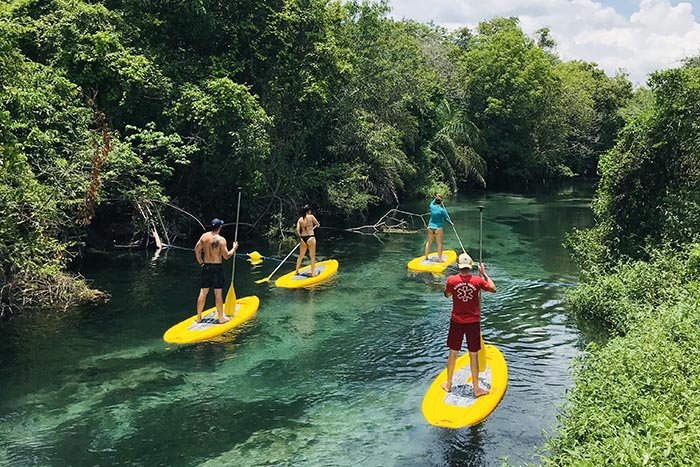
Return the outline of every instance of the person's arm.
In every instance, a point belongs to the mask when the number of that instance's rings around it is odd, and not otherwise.
[[[228,259],[232,257],[235,253],[237,250],[238,246],[238,242],[234,241],[231,249],[227,251],[226,252],[225,258]],[[224,245],[223,247],[225,251],[226,249],[226,244],[224,241]]]
[[[227,248],[227,242],[225,238],[221,236],[219,236],[220,240],[220,252],[222,256],[224,259],[228,259],[232,257],[235,252],[237,248],[237,242],[234,242],[233,246],[229,251]]]
[[[203,243],[201,239],[201,237],[196,244],[194,250],[195,258],[197,263],[201,266],[203,266],[204,262],[203,257],[202,259],[203,247]]]
[[[297,220],[296,227],[296,233],[300,241],[301,239],[301,218]]]
[[[447,211],[443,205],[442,210],[443,216],[444,218],[449,224],[454,225]]]
[[[479,270],[480,274],[485,281],[487,286],[484,290],[492,293],[496,292],[496,285],[486,272],[485,268],[483,263],[479,263]]]
[[[314,225],[316,228],[320,227],[320,223],[319,222],[315,217],[316,216],[312,215],[312,221]]]
[[[452,296],[453,292],[449,280],[449,278],[445,285],[445,288],[443,293],[446,298],[450,298]]]

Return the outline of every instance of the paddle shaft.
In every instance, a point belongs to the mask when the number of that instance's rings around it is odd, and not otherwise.
[[[479,262],[482,263],[482,248],[483,226],[483,212],[484,208],[483,206],[479,206],[478,208],[480,212],[480,222],[479,243]]]
[[[234,245],[237,241],[239,220],[241,197],[242,188],[238,186],[238,196],[237,205],[236,222],[235,226]],[[235,273],[236,258],[234,253],[232,269],[231,283],[233,284]]]
[[[451,220],[451,216],[450,218],[450,222],[454,232],[456,236],[463,251],[463,253],[467,253],[465,248],[454,225],[454,224]],[[443,203],[443,207],[445,210],[446,213],[447,211],[445,204],[444,206],[444,201]],[[448,212],[448,216],[449,218],[449,214]]]
[[[270,275],[265,278],[264,282],[269,281],[269,280],[281,267],[286,261],[294,252],[299,247],[301,243],[297,243],[293,249],[290,252],[280,263]]]
[[[481,348],[478,353],[478,362],[477,364],[478,368],[483,368],[485,369],[487,365],[486,360],[486,355],[485,346],[483,338],[483,334],[480,334],[480,340]],[[484,206],[478,206],[480,213],[480,220],[479,243],[479,259],[480,267],[483,267],[482,254],[483,223],[483,214]],[[479,304],[480,302],[480,293],[479,295]]]

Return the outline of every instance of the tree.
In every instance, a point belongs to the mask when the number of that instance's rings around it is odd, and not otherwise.
[[[189,147],[183,149],[182,160],[190,159],[186,169],[180,170],[176,182],[169,190],[173,195],[181,198],[186,206],[200,206],[200,210],[208,216],[224,212],[232,212],[235,205],[234,194],[237,186],[241,186],[254,198],[264,193],[264,168],[270,149],[268,131],[271,121],[247,87],[236,83],[226,77],[204,81],[201,85],[186,83],[180,89],[179,96],[167,112],[171,119],[172,130],[183,137]]]
[[[515,18],[498,18],[480,24],[471,46],[461,59],[462,67],[462,81],[466,94],[464,111],[481,131],[482,141],[477,150],[488,163],[491,178],[526,181],[542,177],[550,177],[561,172],[563,127],[553,112],[556,97],[560,91],[560,82],[554,71],[553,65],[542,50],[521,31]]]
[[[646,112],[642,112],[625,126],[615,147],[600,160],[600,171],[602,176],[594,206],[601,238],[615,255],[645,259],[647,246],[665,245],[677,248],[700,239],[700,168],[697,157],[700,146],[697,122],[700,115],[700,66],[686,66],[653,74],[649,81],[650,88],[654,95],[653,106]]]
[[[624,74],[610,78],[594,64],[580,61],[556,63],[555,70],[561,82],[561,91],[559,95],[558,106],[555,113],[562,119],[561,125],[566,136],[565,162],[575,173],[589,176],[594,175],[601,155],[612,147],[619,131],[625,123],[619,112],[631,97],[632,91],[631,84]]]

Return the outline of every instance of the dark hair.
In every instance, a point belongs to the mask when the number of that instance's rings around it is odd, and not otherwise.
[[[214,231],[218,229],[222,226],[224,225],[224,221],[220,219],[216,218],[212,220],[210,224],[211,231]]]
[[[301,208],[301,217],[305,217],[307,213],[307,212],[311,211],[311,207],[308,203]]]
[[[436,204],[442,204],[442,199],[438,198],[434,198],[436,199],[434,200]]]

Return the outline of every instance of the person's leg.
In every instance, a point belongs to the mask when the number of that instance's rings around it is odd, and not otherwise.
[[[455,365],[457,357],[458,351],[450,349],[448,358],[447,367],[447,381],[442,385],[443,389],[447,392],[451,392],[452,384],[452,380],[454,372]]]
[[[300,269],[303,258],[305,256],[307,249],[307,243],[302,240],[300,240],[300,251],[296,264],[295,274],[299,275],[299,269]]]
[[[469,351],[470,359],[470,363],[472,379],[473,387],[473,392],[475,397],[479,397],[488,394],[489,390],[480,387],[478,381],[479,370],[478,359],[478,352],[473,352]]]
[[[439,262],[443,262],[442,252],[443,248],[443,229],[439,227],[436,231],[437,245],[437,254],[438,260]]]
[[[310,258],[310,265],[311,275],[312,277],[316,275],[315,268],[315,261],[316,241],[315,237],[311,237],[308,241],[309,254]]]
[[[209,289],[207,288],[201,288],[198,296],[196,305],[197,307],[197,322],[201,322],[202,318],[202,313],[206,300],[206,296],[208,295]]]
[[[229,319],[224,313],[223,304],[222,289],[214,289],[215,299],[217,311],[218,319],[219,323],[222,324],[228,321]]]
[[[428,227],[427,236],[428,234],[427,239],[424,250],[425,258],[428,259],[429,251],[430,251],[430,247],[433,241],[433,232],[434,231],[429,228]]]
[[[470,367],[471,371],[474,397],[479,397],[488,394],[490,390],[479,387],[479,382],[478,378],[479,372],[478,352],[481,348],[480,329],[480,323],[471,323],[466,325],[466,329],[465,333],[467,338],[467,344],[470,357]]]
[[[447,340],[447,345],[450,350],[447,365],[447,380],[442,387],[446,392],[450,392],[452,388],[452,380],[458,352],[460,350],[462,341],[464,338],[463,325],[450,321],[450,322]]]

